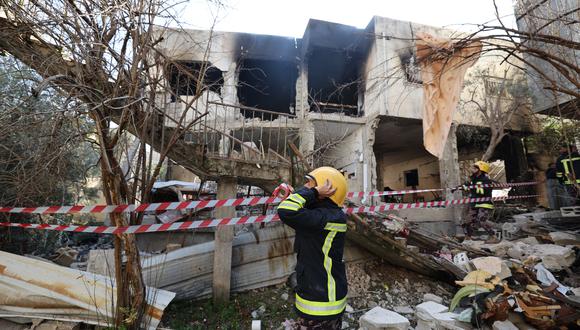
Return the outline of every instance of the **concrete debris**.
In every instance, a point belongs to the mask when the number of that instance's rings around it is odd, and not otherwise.
[[[416,330],[434,330],[439,329],[460,330],[470,326],[456,320],[458,315],[453,313],[448,312],[448,307],[431,301],[416,306],[417,325]]]
[[[364,293],[368,291],[370,287],[371,277],[362,269],[360,265],[356,264],[347,264],[346,267],[347,277],[349,280],[349,286],[348,291],[349,297],[358,297],[364,295]]]
[[[530,257],[536,257],[542,260],[544,266],[550,270],[555,271],[561,270],[569,267],[575,262],[575,252],[569,247],[565,247],[553,244],[543,244],[531,245],[521,242],[516,242],[508,251],[508,255],[512,258],[518,259],[523,261]]]
[[[456,254],[453,258],[453,263],[463,270],[467,272],[473,270],[470,263],[470,260],[466,252],[461,252]]]
[[[382,307],[375,307],[360,317],[359,324],[363,329],[368,330],[377,330],[390,329],[407,330],[410,325],[409,320],[403,316],[395,312],[381,308]]]
[[[348,329],[350,328],[350,324],[348,322],[344,321],[342,321],[341,328],[342,329]]]
[[[508,278],[512,275],[508,265],[507,265],[505,261],[497,257],[479,257],[481,258],[476,258],[472,260],[472,262],[476,268],[476,269],[480,270],[484,270],[491,274],[491,275],[495,275],[502,279]]]
[[[522,242],[529,245],[536,245],[540,244],[536,237],[532,236],[528,237],[527,237],[520,240],[520,242]]]
[[[288,300],[289,296],[288,293],[283,293],[281,296],[282,300]]]
[[[251,312],[251,315],[253,319],[256,319],[263,315],[266,311],[266,307],[265,305],[261,305],[257,310]]]
[[[430,301],[422,303],[416,306],[416,316],[421,319],[428,321],[433,319],[434,315],[448,311],[448,307],[441,304]]]
[[[550,232],[549,235],[551,239],[555,244],[562,245],[580,245],[580,238],[576,235],[564,232]]]
[[[414,314],[414,312],[415,312],[413,308],[409,306],[396,306],[392,309],[397,313],[406,315],[410,314]]]
[[[55,263],[59,265],[68,267],[69,266],[75,261],[79,253],[78,251],[72,248],[67,247],[63,247],[58,249],[57,249],[55,253],[50,259]]]
[[[429,301],[441,304],[443,303],[443,298],[436,295],[430,293],[426,293],[423,297],[423,301],[425,302],[429,302]]]
[[[511,321],[507,320],[503,321],[495,321],[492,326],[492,329],[495,330],[519,330]]]
[[[353,307],[349,304],[347,304],[345,310],[346,313],[353,313],[354,311]]]
[[[378,305],[378,303],[374,301],[369,301],[367,305],[369,309],[370,307],[371,309],[377,307]]]

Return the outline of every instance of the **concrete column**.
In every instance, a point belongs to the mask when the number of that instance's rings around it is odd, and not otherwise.
[[[448,188],[455,187],[461,184],[460,171],[459,167],[457,143],[456,130],[456,125],[452,124],[445,146],[442,158],[439,160],[440,176],[440,183],[442,188]],[[452,208],[453,212],[453,219],[456,225],[455,228],[456,232],[462,232],[459,227],[461,223],[464,208],[460,206],[455,206]],[[445,195],[445,200],[457,199],[461,198],[461,193],[459,190],[452,194],[451,190],[446,190]]]
[[[238,99],[237,94],[238,75],[237,68],[237,64],[234,60],[230,65],[227,71],[223,73],[224,85],[222,92],[222,98],[225,104],[237,104]],[[229,111],[232,113],[234,111]]]
[[[302,154],[305,155],[313,151],[315,146],[315,137],[316,131],[315,133],[314,123],[308,119],[304,119],[303,124],[299,130],[300,142],[299,149]]]
[[[304,61],[299,64],[299,71],[296,83],[296,94],[295,103],[296,109],[295,113],[298,118],[304,118],[309,110],[308,95],[308,71],[307,62]]]
[[[215,235],[214,265],[213,268],[213,296],[214,302],[221,303],[229,302],[231,274],[232,244],[234,233],[234,226],[221,226],[216,228]],[[217,199],[222,199],[235,198],[237,189],[237,182],[236,178],[228,177],[223,177],[218,181],[217,192]],[[215,218],[231,217],[235,216],[235,207],[220,207],[214,211]]]

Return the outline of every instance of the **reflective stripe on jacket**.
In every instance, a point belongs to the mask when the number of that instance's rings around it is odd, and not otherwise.
[[[346,305],[347,285],[345,266],[342,260],[347,227],[346,222],[346,216],[341,208],[328,199],[322,200],[317,199],[315,189],[301,188],[295,193],[291,195],[278,206],[277,211],[280,218],[285,224],[296,230],[294,249],[297,254],[297,263],[296,267],[297,281],[295,308],[300,316],[311,319],[331,319],[339,317],[344,311]]]
[[[566,185],[570,185],[574,183],[580,183],[580,179],[573,180],[576,177],[580,177],[580,156],[577,152],[573,152],[570,154],[564,153],[559,156],[556,162],[556,176],[560,181],[562,183]]]
[[[476,186],[470,189],[470,198],[480,198],[484,197],[491,198],[492,194],[493,188],[489,187]],[[467,185],[479,185],[492,184],[494,180],[491,180],[487,174],[482,174],[478,176],[471,176],[471,182],[465,184]],[[494,209],[493,201],[488,201],[472,204],[476,208],[481,208]]]

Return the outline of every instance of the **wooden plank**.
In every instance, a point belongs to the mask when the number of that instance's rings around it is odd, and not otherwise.
[[[234,226],[218,226],[215,232],[214,262],[213,265],[213,294],[214,302],[224,303],[229,301],[231,275],[232,243],[234,235]],[[218,181],[217,199],[221,199],[236,198],[237,179],[230,177],[223,177]],[[214,212],[216,218],[227,218],[235,216],[235,207],[219,207]]]
[[[466,275],[464,271],[460,269],[452,263],[441,262],[429,255],[425,255],[408,249],[404,246],[397,243],[392,236],[392,235],[385,231],[379,221],[368,221],[357,215],[349,215],[347,238],[357,244],[386,261],[390,263],[413,271],[421,274],[447,280],[451,278],[462,278]]]

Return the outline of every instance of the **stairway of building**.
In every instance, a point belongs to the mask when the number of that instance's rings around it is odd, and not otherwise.
[[[176,142],[167,155],[169,159],[189,170],[204,180],[218,180],[223,177],[235,177],[239,184],[259,186],[268,191],[282,181],[288,181],[292,172],[289,154],[280,152],[280,147],[272,149],[269,141],[264,147],[263,136],[267,126],[266,122],[252,124],[252,131],[259,130],[262,135],[246,139],[247,128],[239,125],[239,120],[234,123],[228,123],[220,129],[205,122],[203,136],[195,132],[187,134]],[[46,42],[41,42],[34,38],[35,33],[29,26],[17,25],[4,17],[0,17],[0,51],[6,51],[34,70],[40,75],[71,95],[83,100],[83,96],[78,87],[70,82],[82,78],[90,77],[92,73],[84,65],[71,62],[63,57],[59,48]],[[169,143],[174,131],[180,127],[168,127],[165,123],[162,127],[157,127],[145,134],[138,134],[139,125],[128,125],[127,130],[136,136],[143,136],[146,143],[158,151]],[[97,80],[84,79],[83,83],[94,90],[102,91],[105,95],[116,88],[111,82],[109,86],[99,86]],[[145,113],[130,113],[135,123],[143,122],[148,115]],[[225,154],[216,151],[216,146],[220,148],[220,144],[229,143],[229,152]],[[110,119],[114,122],[120,119],[121,111],[109,113]],[[288,127],[274,126],[270,123],[270,130],[275,129],[288,133]],[[286,143],[278,133],[277,144]],[[230,124],[239,126],[229,128]],[[193,140],[187,136],[194,136]],[[251,111],[260,111],[258,108]]]

